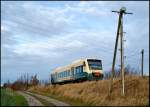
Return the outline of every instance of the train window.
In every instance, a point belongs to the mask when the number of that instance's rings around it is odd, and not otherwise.
[[[66,71],[66,78],[68,75],[68,71]]]
[[[75,69],[75,74],[77,74],[77,66]]]
[[[74,76],[76,73],[76,68],[74,68],[74,72],[73,70]]]
[[[67,76],[69,76],[69,71],[67,71]]]
[[[76,66],[75,72],[76,74],[79,73],[83,72],[83,66],[82,65],[77,67]]]
[[[66,74],[66,70],[65,73],[65,78],[67,75]]]
[[[78,67],[76,67],[76,75],[78,72]]]
[[[62,73],[62,78],[63,76],[63,71]]]
[[[78,66],[78,73],[80,73],[80,66]]]
[[[65,70],[65,78],[67,76],[67,72]]]
[[[67,76],[69,76],[69,71],[67,71]]]
[[[73,77],[74,73],[74,70],[71,70],[71,74]]]
[[[79,73],[81,73],[81,66],[79,66]]]
[[[91,69],[98,70],[102,70],[102,61],[100,60],[90,59],[86,60],[88,61],[89,67]]]
[[[70,77],[70,69],[68,72],[68,73]]]
[[[80,65],[79,68],[78,67],[79,70],[79,74],[81,71],[80,67],[81,69]]]
[[[67,77],[68,75],[68,70],[67,72]]]
[[[81,72],[83,72],[83,66],[80,66]]]
[[[71,71],[69,69],[69,76],[71,76]]]
[[[61,79],[62,77],[62,71],[61,73]]]
[[[67,76],[69,76],[69,71],[67,71]]]
[[[79,65],[79,74],[81,71],[81,67]]]
[[[68,75],[68,71],[66,71],[66,78]]]
[[[57,80],[57,74],[54,74],[54,75]]]
[[[76,74],[76,68],[74,68],[74,74]]]
[[[77,73],[80,73],[80,66],[78,66],[77,69]]]

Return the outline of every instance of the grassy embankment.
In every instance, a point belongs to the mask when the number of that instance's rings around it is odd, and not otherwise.
[[[87,105],[109,106],[119,106],[117,105],[124,106],[122,105],[131,106],[149,106],[149,77],[144,77],[144,78],[137,76],[126,76],[125,79],[125,96],[121,96],[121,82],[119,78],[116,78],[114,81],[113,92],[111,96],[108,96],[109,82],[109,80],[102,80],[97,82],[95,81],[89,81],[81,83],[76,83],[61,85],[51,86],[51,85],[46,87],[42,86],[38,86],[34,87],[29,90],[30,91],[38,93],[55,98],[59,100],[61,100],[72,105]]]
[[[25,98],[22,96],[18,94],[10,89],[2,89],[1,87],[1,106],[28,106],[28,104]]]

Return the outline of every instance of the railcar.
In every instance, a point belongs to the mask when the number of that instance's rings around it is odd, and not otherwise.
[[[99,80],[103,79],[102,61],[103,60],[95,59],[79,59],[81,60],[77,60],[70,64],[66,66],[60,67],[57,68],[52,71],[51,76],[51,83],[54,84],[59,84],[71,82],[83,81],[90,80]]]

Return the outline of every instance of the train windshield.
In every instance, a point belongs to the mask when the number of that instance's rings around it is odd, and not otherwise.
[[[102,61],[100,60],[93,59],[89,59],[87,60],[89,65],[89,69],[94,70],[102,70]]]

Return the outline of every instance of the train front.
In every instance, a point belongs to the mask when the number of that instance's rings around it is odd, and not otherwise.
[[[89,68],[89,70],[91,73],[91,75],[89,75],[89,80],[94,80],[92,79],[96,80],[100,80],[103,79],[103,74],[102,65],[102,61],[98,59],[87,59],[88,64]]]

